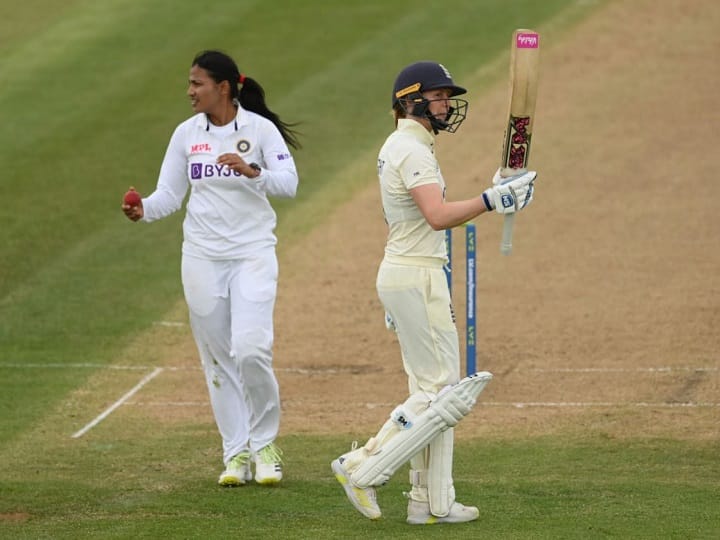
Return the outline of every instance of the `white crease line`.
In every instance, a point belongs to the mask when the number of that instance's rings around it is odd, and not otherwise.
[[[46,364],[30,363],[26,364],[16,363],[0,363],[0,368],[27,369],[96,369],[129,370],[146,371],[150,369],[158,369],[152,366],[139,366],[103,364],[93,363]],[[275,366],[274,371],[284,373],[313,374],[339,374],[346,373],[353,374],[357,373],[358,366],[343,368],[295,368],[291,367],[285,368]],[[202,366],[167,366],[161,369],[169,371],[202,371]],[[371,368],[368,372],[378,372]],[[366,369],[364,365],[359,369]]]
[[[189,402],[171,401],[165,402],[155,401],[151,402],[135,401],[128,401],[123,404],[129,406],[136,406],[163,407],[205,407],[210,405],[210,401],[199,401]]]
[[[477,402],[475,406],[491,407],[526,408],[536,407],[559,408],[591,408],[593,407],[604,408],[640,407],[647,408],[707,408],[720,407],[720,403],[710,402],[659,403],[637,402]],[[388,403],[365,403],[364,405],[367,409],[386,408],[392,408],[396,404]],[[303,405],[306,403],[299,401],[293,401],[293,405]]]
[[[342,368],[282,368],[276,367],[273,371],[287,373],[310,374],[320,374],[318,373],[327,374],[358,374],[358,367],[354,367]],[[376,373],[380,370],[370,369],[366,373]],[[364,370],[365,366],[359,368],[360,370]]]
[[[108,365],[106,364],[84,363],[58,363],[54,364],[22,363],[0,363],[0,368],[29,369],[96,369],[127,370],[137,370],[146,371],[153,368],[149,366]]]
[[[117,370],[146,371],[152,369],[162,369],[168,371],[183,371],[187,370],[198,371],[202,368],[198,366],[168,366],[160,368],[154,366],[138,365],[140,366],[122,365],[103,364],[95,363],[67,363],[46,364],[30,363],[26,364],[14,363],[0,363],[0,368],[27,369],[102,369]]]
[[[478,402],[475,406],[521,408],[541,407],[572,408],[590,408],[594,407],[603,408],[638,407],[647,408],[707,408],[720,407],[720,403],[710,402],[655,403],[645,402]],[[150,402],[136,401],[128,401],[124,405],[133,406],[172,407],[205,407],[210,405],[209,401],[196,401],[192,402],[172,401],[167,402],[155,401]],[[391,408],[397,404],[391,403],[365,403],[361,404],[368,409]],[[283,400],[284,406],[301,407],[307,405],[312,402],[305,400]]]
[[[679,367],[616,368],[519,368],[506,374],[526,373],[530,372],[535,373],[663,373],[686,372],[720,373],[720,367],[700,367],[683,366]],[[0,363],[0,368],[27,369],[99,369],[122,370],[135,370],[144,371],[157,368],[144,365],[139,366],[90,363],[50,363],[46,364],[34,363]],[[305,374],[342,374],[346,373],[355,374],[360,370],[364,370],[368,373],[376,373],[380,370],[373,369],[373,366],[350,366],[346,368],[339,367],[326,368],[274,367],[275,372]],[[167,366],[162,369],[169,371],[198,371],[203,369],[199,366]]]
[[[581,408],[602,407],[606,408],[627,407],[660,408],[697,408],[720,407],[720,403],[706,402],[661,403],[633,402],[534,402],[478,402],[476,405],[488,407],[512,407],[516,408],[545,407],[576,407]]]
[[[153,323],[155,325],[169,327],[183,327],[187,326],[187,323],[183,322],[161,321],[157,321]]]
[[[147,375],[133,388],[97,417],[83,428],[72,435],[72,438],[78,438],[82,436],[98,424],[138,391],[151,380],[162,372],[164,368],[155,368],[153,372]]]
[[[720,368],[716,367],[659,367],[637,368],[528,368],[524,369],[520,368],[516,372],[556,373],[628,373],[649,372],[653,373],[688,372],[720,372]]]

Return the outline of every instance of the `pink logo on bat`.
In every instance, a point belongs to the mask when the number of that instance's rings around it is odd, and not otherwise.
[[[539,35],[536,33],[518,33],[516,40],[517,48],[537,48],[539,45]]]

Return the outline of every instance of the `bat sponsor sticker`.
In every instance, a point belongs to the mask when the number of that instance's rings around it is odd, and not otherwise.
[[[539,35],[536,33],[518,33],[516,41],[517,48],[538,48],[539,44]]]
[[[511,116],[509,122],[506,132],[506,137],[502,161],[503,167],[515,169],[525,168],[528,160],[529,150],[531,139],[531,135],[528,131],[528,127],[530,122],[530,117],[519,117]]]

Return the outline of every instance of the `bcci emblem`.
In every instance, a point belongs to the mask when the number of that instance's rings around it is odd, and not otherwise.
[[[251,145],[249,141],[243,139],[238,142],[236,146],[237,150],[242,154],[248,153],[251,148]]]

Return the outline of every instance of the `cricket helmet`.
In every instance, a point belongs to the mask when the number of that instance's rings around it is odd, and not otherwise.
[[[439,119],[429,114],[427,110],[429,101],[422,96],[423,92],[436,89],[446,88],[451,91],[450,98],[467,93],[466,89],[455,84],[449,71],[440,63],[429,61],[421,61],[406,66],[398,75],[394,83],[392,101],[393,108],[400,106],[409,114],[415,116],[428,117],[435,133],[439,130],[454,132],[465,118],[467,107],[467,101],[460,99],[452,99],[449,113],[445,119]]]

